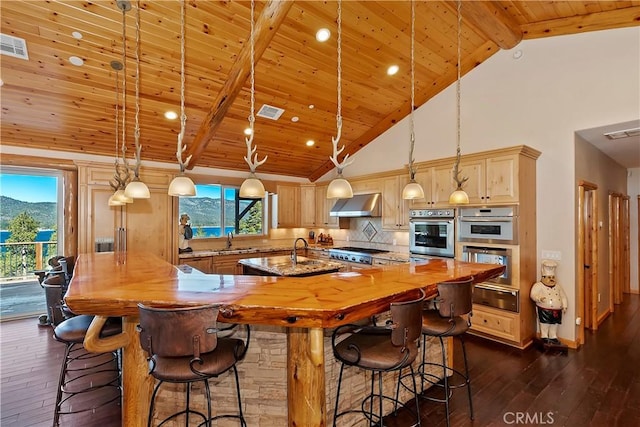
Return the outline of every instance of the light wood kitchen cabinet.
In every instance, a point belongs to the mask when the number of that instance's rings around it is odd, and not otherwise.
[[[239,255],[221,255],[217,256],[211,257],[211,273],[213,274],[242,275],[242,267],[238,263],[239,259],[246,258],[246,256]]]
[[[300,185],[300,227],[312,228],[318,225],[316,213],[317,212],[316,205],[317,204],[316,197],[316,190],[315,185]]]
[[[181,260],[180,264],[188,265],[201,272],[207,274],[213,273],[212,262],[213,257],[209,256],[204,256],[202,257],[186,258]]]
[[[510,341],[518,341],[519,337],[519,318],[518,314],[512,313],[502,310],[476,305],[473,306],[472,326],[473,330],[495,336]]]
[[[326,197],[328,185],[316,186],[315,193],[316,201],[315,206],[316,210],[315,214],[316,220],[316,224],[318,227],[329,228],[339,228],[339,218],[330,216],[330,211],[336,200],[335,198],[328,199]]]
[[[278,198],[277,207],[277,227],[282,228],[293,228],[300,227],[300,187],[297,185],[277,185],[277,192]]]
[[[519,154],[510,154],[508,155],[491,157],[484,159],[478,159],[462,161],[460,167],[463,176],[469,178],[462,188],[467,192],[471,204],[497,204],[514,203],[519,200]]]
[[[150,168],[141,170],[141,179],[149,188],[151,196],[149,199],[137,199],[132,203],[122,206],[108,206],[108,198],[114,193],[108,182],[113,178],[114,170],[112,165],[90,162],[78,162],[78,200],[79,222],[78,231],[79,243],[78,247],[79,253],[91,253],[96,251],[96,243],[108,240],[113,241],[116,227],[122,226],[126,229],[127,239],[127,252],[143,250],[159,256],[169,262],[173,262],[174,250],[173,240],[174,230],[177,234],[177,225],[173,224],[173,199],[166,193],[172,177],[171,173]]]
[[[415,178],[417,183],[421,185],[425,194],[425,199],[418,199],[411,201],[410,208],[428,208],[449,207],[449,197],[455,189],[454,182],[452,178],[452,172],[453,164],[447,164],[430,167],[416,172]]]
[[[383,180],[382,201],[383,199],[382,212],[382,228],[386,230],[408,230],[409,226],[409,217],[410,201],[402,199],[402,191],[404,187],[409,181],[409,175],[403,175],[386,178]]]
[[[376,178],[377,179],[366,179],[354,180],[350,181],[352,188],[354,194],[361,194],[378,193],[382,192],[382,184],[381,180]]]

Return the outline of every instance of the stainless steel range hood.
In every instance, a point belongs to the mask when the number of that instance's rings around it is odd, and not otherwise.
[[[330,216],[335,217],[377,217],[381,216],[381,193],[374,193],[372,194],[362,194],[356,195],[352,198],[344,199],[338,199],[330,211]]]

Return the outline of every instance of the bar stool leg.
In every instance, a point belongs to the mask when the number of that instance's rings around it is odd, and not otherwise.
[[[465,378],[468,397],[470,413],[470,419],[472,420],[474,419],[472,399],[471,392],[470,379],[468,367],[466,349],[464,339],[460,335],[461,346],[462,344],[463,357],[465,368]]]

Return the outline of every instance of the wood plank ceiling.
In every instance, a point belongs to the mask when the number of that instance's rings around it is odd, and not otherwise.
[[[123,15],[114,1],[30,1],[2,1],[1,6],[1,32],[26,40],[29,60],[1,56],[2,144],[43,149],[114,156],[116,140],[115,109],[116,102],[115,75],[109,62],[123,59]],[[336,1],[300,1],[283,4],[256,1],[256,25],[261,37],[256,42],[255,111],[265,104],[286,110],[278,121],[256,117],[254,142],[260,157],[270,156],[257,172],[317,179],[333,167],[329,159],[336,130],[337,78],[336,29],[337,5]],[[186,144],[194,156],[193,166],[248,170],[243,130],[248,126],[250,99],[248,40],[250,32],[250,1],[193,1],[186,5]],[[409,113],[410,85],[410,1],[342,1],[342,140],[347,153],[355,153]],[[464,1],[462,8],[462,73],[468,72],[502,48],[514,48],[520,40],[640,25],[640,1]],[[179,120],[169,121],[162,116],[166,110],[180,111],[180,1],[140,1],[140,77],[139,116],[142,159],[174,163]],[[416,1],[416,105],[421,105],[455,81],[456,72],[456,3],[447,1]],[[134,151],[135,97],[136,0],[125,15],[127,43],[126,58],[126,120],[128,156]],[[323,26],[333,34],[327,43],[316,42],[314,33]],[[401,68],[395,76],[388,76],[385,70],[394,63]],[[83,59],[84,66],[73,66],[68,60],[72,55]],[[305,146],[306,140],[315,140],[315,146]]]

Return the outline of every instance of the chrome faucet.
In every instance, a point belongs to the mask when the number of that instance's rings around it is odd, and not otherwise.
[[[232,232],[228,232],[227,237],[226,245],[226,249],[230,249],[232,245],[231,239],[232,241],[233,237],[233,233]]]
[[[302,240],[304,243],[304,248],[308,248],[308,242],[303,238],[297,238],[294,242],[293,249],[291,253],[291,259],[294,267],[295,266],[297,265],[297,245],[298,241]]]

